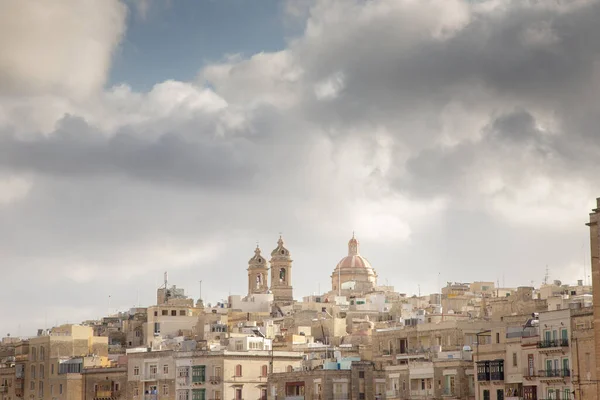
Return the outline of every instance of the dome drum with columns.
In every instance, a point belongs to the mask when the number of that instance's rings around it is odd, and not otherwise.
[[[332,280],[332,288],[333,292],[338,293],[344,291],[350,290],[354,292],[360,292],[364,293],[372,291],[377,286],[377,274],[367,259],[361,256],[359,250],[359,242],[353,235],[348,244],[348,256],[342,258],[335,268],[331,276]]]

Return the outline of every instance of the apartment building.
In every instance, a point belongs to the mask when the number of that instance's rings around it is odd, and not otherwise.
[[[185,336],[192,337],[194,333],[194,328],[198,321],[198,316],[203,310],[194,306],[193,299],[189,298],[185,295],[184,290],[175,286],[168,287],[165,281],[165,287],[162,287],[157,290],[157,304],[147,308],[147,322],[145,325],[145,331],[143,336],[147,346],[152,346],[154,342],[160,343],[163,338],[170,338],[180,336]]]
[[[303,359],[302,353],[253,349],[255,341],[245,341],[240,350],[228,350],[208,351],[204,350],[184,351],[171,351],[131,352],[128,356],[128,383],[127,388],[128,398],[150,400],[198,400],[213,399],[218,400],[267,399],[267,377],[270,372],[292,371],[301,367]]]
[[[79,373],[85,365],[106,365],[108,353],[108,338],[94,336],[92,327],[76,325],[64,325],[47,331],[42,331],[39,336],[32,338],[27,342],[16,346],[15,363],[16,396],[31,399],[67,399],[67,386],[72,387],[78,384],[67,382],[66,372],[76,372],[68,368],[77,368]],[[73,361],[73,357],[78,357],[77,362]]]
[[[412,360],[405,363],[385,367],[386,381],[386,399],[430,399],[437,398],[469,400],[475,398],[474,381],[474,374],[471,351],[458,351],[456,352],[446,352],[438,353],[435,359],[431,361],[419,360]]]
[[[298,400],[303,399],[326,400],[332,399],[337,400],[366,399],[384,399],[386,386],[385,379],[385,371],[375,369],[373,362],[361,361],[351,361],[342,366],[336,362],[326,363],[322,369],[280,372],[269,375],[268,382],[270,389],[267,399],[281,399]]]

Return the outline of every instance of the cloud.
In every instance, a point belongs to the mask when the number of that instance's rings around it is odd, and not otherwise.
[[[120,41],[125,29],[126,7],[117,0],[95,1],[62,0],[50,2],[36,0],[21,2],[3,2],[0,6],[0,46],[3,50],[0,55],[0,92],[6,95],[37,94],[55,93],[78,97],[88,95],[102,88],[106,80],[113,52]]]
[[[69,281],[56,296],[57,310],[83,293],[93,296],[80,304],[82,309],[104,312],[109,291],[116,304],[133,305],[138,290],[144,302],[152,302],[157,277],[163,269],[194,294],[198,279],[208,283],[204,297],[215,300],[245,290],[245,267],[256,240],[268,252],[282,230],[294,258],[296,297],[316,289],[315,282],[327,282],[354,229],[362,243],[361,250],[385,280],[406,292],[437,290],[430,277],[442,272],[442,280],[496,280],[500,270],[520,279],[507,280],[508,286],[540,281],[547,263],[563,282],[579,278],[582,242],[586,241],[585,218],[599,184],[596,168],[600,147],[598,137],[600,6],[599,1],[541,2],[434,0],[371,1],[321,0],[306,2],[286,12],[304,21],[305,31],[281,51],[229,57],[200,69],[195,82],[164,80],[147,92],[137,92],[125,85],[99,90],[106,75],[106,63],[86,75],[81,88],[73,88],[69,76],[40,73],[45,83],[9,92],[0,101],[0,188],[11,194],[0,199],[0,252],[6,265],[16,265],[7,275],[16,281],[38,276],[56,286]],[[111,22],[111,12],[100,19],[112,27],[102,42],[108,60],[124,28]],[[0,66],[0,83],[16,73]],[[51,58],[49,72],[64,61]],[[85,41],[64,44],[77,50]],[[31,282],[32,292],[43,282]]]

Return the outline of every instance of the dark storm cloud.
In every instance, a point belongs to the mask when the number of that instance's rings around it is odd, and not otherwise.
[[[209,133],[196,136],[192,138],[175,132],[164,133],[155,140],[143,139],[141,134],[118,133],[112,136],[103,135],[80,118],[68,117],[62,120],[57,129],[48,136],[25,139],[21,139],[13,135],[0,135],[0,165],[7,169],[68,177],[95,175],[123,175],[143,180],[168,182],[177,184],[227,187],[231,185],[242,185],[251,179],[256,172],[257,163],[252,155],[255,151],[255,146],[243,137],[223,139]]]

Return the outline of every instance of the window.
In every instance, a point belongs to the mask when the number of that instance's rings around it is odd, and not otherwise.
[[[565,388],[564,391],[564,397],[562,398],[566,399],[570,399],[571,398],[571,394],[572,394],[570,390],[571,389]]]
[[[203,366],[193,366],[192,369],[192,382],[205,382],[205,366],[201,365]]]
[[[500,333],[498,332],[496,332],[496,343],[500,343]]]
[[[177,310],[171,310],[171,316],[177,316]]]
[[[193,389],[192,392],[192,400],[205,400],[205,389]]]
[[[168,365],[164,364],[166,365],[163,365],[163,374],[165,374],[165,375],[169,373],[169,369]]]
[[[168,316],[168,310],[162,310],[162,316]]]
[[[189,400],[188,390],[178,390],[177,395],[177,400]]]
[[[490,391],[488,390],[483,390],[483,400],[490,400]]]
[[[44,367],[45,366],[41,365],[39,367],[39,379],[43,379],[45,378],[45,374]]]
[[[53,395],[54,393],[54,385],[50,385],[50,394]]]
[[[61,383],[59,386],[59,394],[62,394],[63,392],[63,386]]]
[[[504,400],[504,390],[502,389],[497,389],[497,400]]]
[[[359,378],[364,379],[365,377],[365,371],[359,371]]]
[[[134,366],[133,373],[134,376],[139,376],[140,371],[139,366]]]
[[[288,365],[286,369],[287,372],[293,372],[293,367],[290,365]]]
[[[237,377],[241,377],[242,375],[242,365],[238,365],[240,364],[236,365],[235,370],[235,376]]]
[[[186,310],[180,310],[179,315],[181,316],[185,316],[187,315]]]
[[[359,398],[360,400],[364,400],[365,398],[365,393],[359,393]]]
[[[517,367],[517,354],[518,353],[514,352],[512,354],[513,363],[513,367]]]
[[[164,395],[168,395],[169,393],[169,386],[168,384],[164,384],[162,387],[162,394]]]
[[[51,375],[55,374],[54,373],[54,364],[51,364]]]
[[[240,388],[236,388],[235,391],[235,400],[242,400],[242,389]]]
[[[157,365],[153,365],[155,364],[151,365],[150,366],[150,374],[152,375],[156,375],[157,373]]]
[[[35,379],[36,377],[36,370],[35,365],[31,365],[30,370],[30,377],[31,379]]]
[[[261,388],[261,393],[260,400],[267,400],[267,389],[265,388]],[[319,393],[318,391],[317,393]]]
[[[42,345],[42,347],[40,347],[40,361],[44,361],[45,359],[45,349]]]
[[[31,350],[32,361],[37,361],[37,350],[34,346]]]
[[[261,368],[261,376],[263,377],[267,377],[268,375],[268,367],[267,365],[263,365]]]
[[[36,382],[32,381],[30,383],[30,390],[33,390],[31,391],[35,390],[35,383]]]
[[[39,383],[38,390],[38,394],[40,398],[43,398],[44,397],[43,392],[43,381],[40,381]]]
[[[563,376],[570,376],[569,360],[568,358],[565,358],[562,360]]]
[[[154,311],[154,316],[158,316],[158,312],[156,311]]]
[[[117,393],[120,389],[120,385],[119,383],[115,383],[114,388],[114,389]]]

